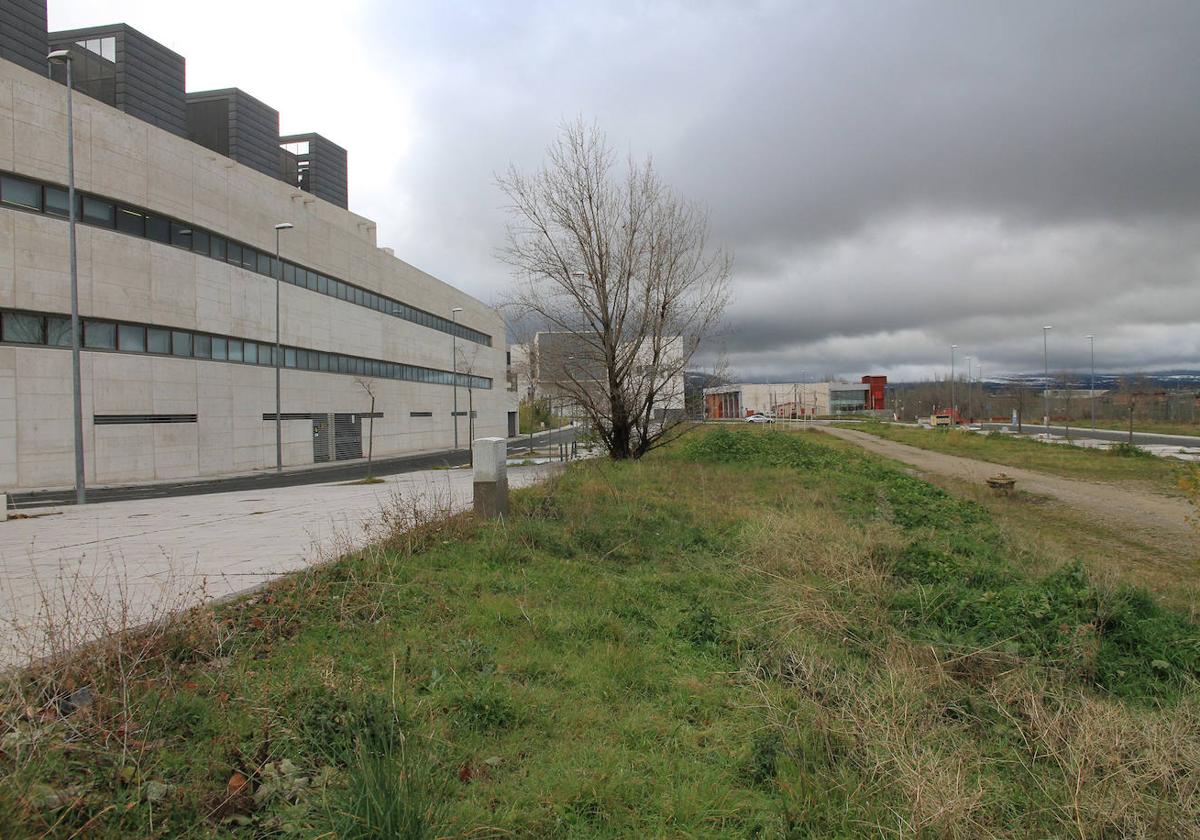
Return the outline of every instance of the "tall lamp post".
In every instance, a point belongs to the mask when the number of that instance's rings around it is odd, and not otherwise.
[[[280,290],[282,271],[280,267],[275,270],[275,342],[273,354],[273,359],[275,371],[275,409],[276,454],[277,458],[276,471],[282,472],[281,396],[281,361],[280,338]],[[274,225],[276,244],[275,254],[277,267],[280,263],[280,235],[282,231],[293,229],[293,224],[284,222]]]
[[[965,356],[965,360],[967,368],[967,378],[966,383],[967,395],[967,409],[968,423],[971,419],[972,409],[972,380],[971,376],[972,370],[972,361],[973,357],[969,356]]]
[[[1044,368],[1043,391],[1044,423],[1045,430],[1049,433],[1049,409],[1048,405],[1049,393],[1048,360],[1048,332],[1053,327],[1049,325],[1044,325],[1043,330],[1044,347],[1043,354]]]
[[[1089,345],[1091,361],[1091,372],[1089,392],[1090,400],[1091,426],[1092,430],[1095,431],[1096,425],[1095,392],[1095,379],[1094,334],[1089,334],[1085,337],[1089,340]]]
[[[71,318],[74,461],[74,483],[76,504],[83,505],[86,501],[82,420],[81,372],[80,350],[81,346],[81,328],[79,315],[76,234],[77,210],[75,192],[73,134],[73,56],[69,49],[53,50],[48,55],[48,75],[52,75],[52,65],[58,63],[65,64],[66,78],[68,191],[69,257]]]
[[[956,405],[955,390],[955,352],[957,348],[957,344],[951,344],[951,369],[950,392],[950,403],[951,425],[955,425],[957,421],[955,405]]]
[[[454,450],[459,449],[458,418],[457,387],[458,383],[457,374],[457,359],[456,332],[452,329],[452,365],[453,399],[454,439]],[[462,307],[453,307],[451,311],[453,324],[457,325],[457,314],[462,311]]]

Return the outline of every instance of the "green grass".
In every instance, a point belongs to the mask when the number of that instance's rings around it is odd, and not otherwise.
[[[1110,482],[1140,482],[1151,489],[1170,494],[1179,494],[1179,480],[1182,473],[1180,462],[1150,456],[1139,449],[1117,448],[1111,451],[1081,448],[1062,444],[1048,444],[1027,437],[997,433],[983,434],[951,429],[927,429],[883,423],[869,422],[854,425],[850,428],[890,440],[924,449],[1072,478]]]
[[[96,662],[26,676],[4,709],[0,780],[0,836],[615,837],[1100,836],[1180,836],[1197,825],[1200,629],[1136,588],[1104,586],[1081,564],[1036,574],[986,511],[865,454],[821,442],[823,435],[734,428],[699,431],[660,456],[637,463],[587,462],[573,465],[554,483],[515,493],[508,521],[483,524],[462,516],[421,527],[237,604],[191,615],[161,640],[141,670]],[[63,687],[92,684],[95,705],[67,716],[53,710]]]

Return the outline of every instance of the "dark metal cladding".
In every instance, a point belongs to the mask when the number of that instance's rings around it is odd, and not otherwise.
[[[34,72],[44,75],[47,71],[47,54],[49,50],[47,39],[47,5],[45,0],[0,0],[0,59],[8,60]]]
[[[238,88],[187,93],[187,136],[193,141],[274,178],[280,178],[279,112]]]

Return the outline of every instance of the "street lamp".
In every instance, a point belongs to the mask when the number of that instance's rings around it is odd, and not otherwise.
[[[458,382],[457,377],[457,359],[456,336],[456,329],[452,329],[452,364],[453,398],[454,438],[454,450],[459,449],[458,418],[457,387]],[[453,307],[451,311],[452,317],[452,321],[456,327],[457,321],[457,314],[463,310],[462,307]]]
[[[1043,328],[1044,350],[1043,354],[1044,368],[1043,393],[1044,415],[1044,428],[1049,433],[1049,418],[1048,397],[1049,393],[1048,358],[1048,340],[1047,338],[1048,332],[1053,327],[1049,325],[1045,325]]]
[[[53,50],[47,55],[48,65],[48,75],[52,75],[52,66],[56,63],[64,64],[66,69],[67,141],[68,187],[69,256],[71,323],[74,459],[74,483],[76,504],[84,504],[86,500],[82,420],[81,369],[80,349],[81,345],[81,328],[79,314],[76,233],[77,214],[75,192],[73,136],[73,55],[69,49]]]
[[[1095,400],[1095,379],[1094,334],[1088,334],[1086,337],[1089,342],[1091,361],[1090,396],[1091,424],[1092,431],[1095,431],[1096,425]]]
[[[955,409],[955,405],[956,401],[955,396],[955,352],[957,348],[957,344],[951,344],[951,370],[950,393],[950,403],[951,425],[956,424]]]
[[[275,287],[275,344],[273,354],[275,373],[275,415],[276,449],[277,460],[276,471],[281,473],[282,467],[281,401],[281,361],[280,338],[280,289],[282,273],[281,268],[277,268],[274,272],[276,282]],[[280,235],[282,231],[293,229],[294,224],[285,222],[274,225],[276,244],[275,255],[277,266],[280,262]]]
[[[965,356],[965,359],[967,367],[967,379],[966,383],[967,389],[967,408],[968,422],[970,421],[971,415],[972,391],[972,382],[971,378],[972,362],[972,356]]]

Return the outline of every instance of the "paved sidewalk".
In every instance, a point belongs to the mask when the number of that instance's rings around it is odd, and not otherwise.
[[[282,488],[30,510],[27,514],[47,514],[0,523],[0,667],[46,653],[47,626],[69,625],[67,630],[49,634],[79,645],[104,632],[153,620],[171,609],[238,592],[367,542],[377,530],[384,509],[461,510],[471,507],[472,471],[463,469],[414,472],[387,477],[383,483],[367,485],[327,483]],[[554,470],[554,466],[509,468],[510,487],[517,488],[537,482]]]

